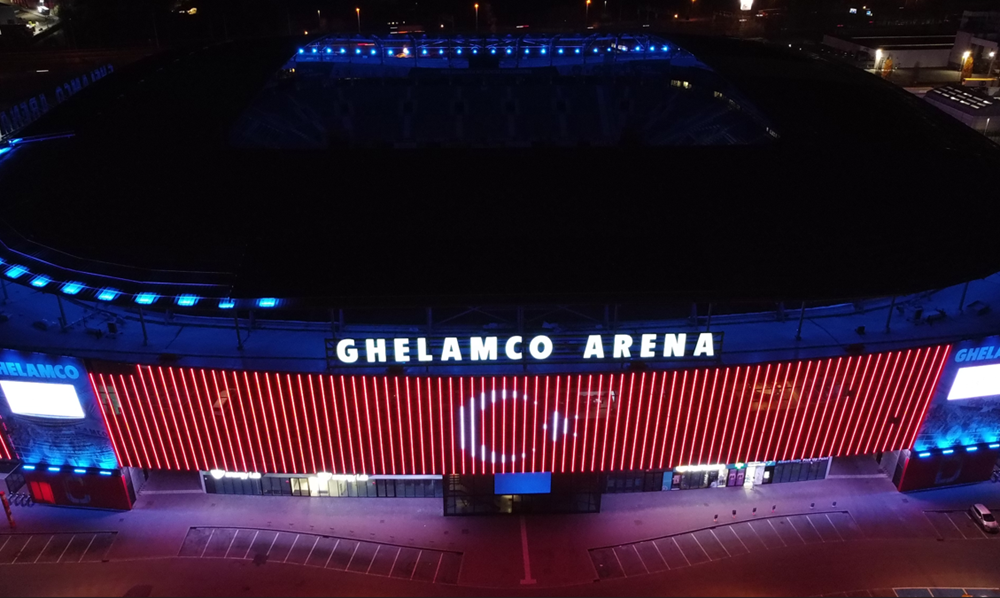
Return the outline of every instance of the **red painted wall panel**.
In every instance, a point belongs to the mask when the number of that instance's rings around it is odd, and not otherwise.
[[[798,459],[883,452],[911,446],[950,347],[945,345],[875,354],[800,361],[642,373],[437,377],[339,376],[136,366],[132,374],[91,373],[95,390],[116,395],[120,409],[105,411],[108,428],[123,465],[157,468],[299,473],[414,474],[613,471],[672,468],[678,465]]]

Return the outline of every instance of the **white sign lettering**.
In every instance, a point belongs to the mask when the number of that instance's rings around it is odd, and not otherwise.
[[[572,347],[566,345],[569,341],[557,338],[560,348],[557,354],[555,341],[547,335],[537,335],[527,339],[521,336],[513,336],[503,339],[493,336],[484,337],[478,336],[464,338],[444,337],[434,349],[429,338],[396,338],[340,339],[336,344],[336,356],[342,364],[353,364],[359,362],[363,351],[365,362],[371,364],[421,362],[473,362],[524,361],[526,352],[532,360],[543,361],[557,355],[559,359],[571,358],[575,352],[576,357],[588,361],[604,360],[609,355],[613,359],[697,358],[711,358],[716,356],[716,337],[710,332],[701,332],[693,339],[693,352],[688,345],[689,335],[685,333],[653,333],[633,334],[619,333],[611,335],[593,334],[587,336],[581,352],[574,339]]]

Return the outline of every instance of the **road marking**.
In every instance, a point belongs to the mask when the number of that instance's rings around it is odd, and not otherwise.
[[[728,550],[714,532],[714,530],[709,529],[710,532],[722,548],[723,548],[727,555],[727,557],[731,557],[732,556]]]
[[[651,541],[649,542],[653,545],[661,559],[666,566],[669,571],[671,568],[669,564],[663,556],[655,541]]]
[[[767,522],[781,542],[782,542],[783,546],[787,546],[787,544],[776,530],[776,529],[770,519],[768,519]]]
[[[687,563],[687,566],[691,566],[691,564],[689,560],[683,550],[682,550],[674,537],[669,538],[675,545],[679,552]]]
[[[75,533],[70,539],[66,546],[58,558],[56,562],[61,562],[61,560],[65,554],[72,542],[75,538]],[[0,547],[0,550],[2,550],[2,547]]]
[[[300,534],[296,534],[295,538],[293,541],[293,543],[288,551],[285,558],[282,562],[285,563],[293,550],[296,543],[297,543],[298,537],[300,537]]]
[[[694,535],[692,532],[691,534],[689,534],[691,538],[695,540],[696,543],[705,555],[711,561],[716,560],[720,560],[718,559],[712,559],[698,539]]]
[[[234,542],[236,537],[238,534],[240,530],[236,529],[234,534],[227,549],[227,551],[223,557],[223,558],[227,558],[230,551]]]
[[[46,543],[42,550],[41,550],[36,558],[33,562],[33,563],[37,563],[37,561],[47,548],[51,541],[54,537],[54,535],[49,537],[49,539]]]
[[[265,556],[269,556],[272,549],[280,532],[276,532],[271,544],[269,546],[267,553],[265,553]]]
[[[82,562],[83,557],[84,557],[89,550],[96,538],[96,534],[94,534],[91,539],[87,546],[81,555],[78,561],[78,562]],[[207,548],[207,543],[206,546]]]
[[[366,574],[369,574],[371,566],[373,565],[376,559],[382,544],[377,544],[376,552],[374,554],[371,562],[366,570]],[[338,542],[339,544],[339,539]],[[331,555],[332,557],[332,552]]]
[[[417,558],[414,564],[414,568],[409,579],[412,580],[420,561],[420,557],[421,557],[424,551],[419,549]],[[353,559],[353,554],[352,557]]]
[[[811,521],[808,516],[804,516],[806,520],[814,530],[823,543],[826,543],[826,541],[823,537],[823,535],[819,533],[817,528],[816,527]]]
[[[215,530],[214,527],[210,533],[210,536],[199,558],[203,558],[211,541],[211,540],[214,536],[214,532]],[[92,541],[93,543],[93,538]],[[89,550],[89,545],[88,548]]]
[[[20,549],[11,562],[11,564],[15,563],[20,556],[26,548],[30,542],[35,536],[34,537],[33,535],[28,537],[28,539],[22,548]]]
[[[4,548],[13,536],[7,536],[7,537],[2,545],[0,545],[0,552]]]
[[[332,559],[332,555],[333,556],[336,550],[339,545],[340,539],[338,538],[333,549],[332,549],[327,561],[323,568],[329,567],[329,563]]]
[[[840,541],[844,541],[844,539],[830,517],[829,518],[829,514],[825,514],[825,516],[830,523],[834,530],[840,540]]]
[[[391,575],[394,570],[395,565],[398,560],[398,557],[401,552],[401,548],[397,548],[397,552],[395,556],[394,555],[393,563],[387,575],[387,576],[391,577]]]
[[[521,585],[532,585],[536,583],[536,580],[532,578],[531,574],[529,553],[525,518],[521,515],[520,520],[522,547],[524,570],[524,578],[520,581]]]
[[[358,541],[346,566],[345,567],[345,571],[349,570],[350,565],[353,561],[354,556],[355,556],[357,551],[360,546],[360,541]],[[418,560],[419,558],[419,552],[418,554]],[[411,576],[412,578],[412,573]]]
[[[304,564],[308,563],[308,561],[315,548],[315,547],[318,543],[319,536],[316,536],[314,543],[310,550],[309,555],[308,553],[307,557],[303,563]]]
[[[792,517],[786,517],[786,520],[791,528],[792,528],[803,543],[804,544],[805,544],[805,540],[797,530],[792,519]]]
[[[649,571],[648,566],[645,565],[644,560],[641,555],[642,554],[639,554],[635,544],[634,543],[629,545],[633,550],[638,557],[646,572],[648,575]]]
[[[258,536],[260,530],[255,530],[255,533],[244,555],[243,559],[246,559],[249,554],[249,550],[250,551]]]
[[[431,581],[436,583],[437,577],[438,576],[441,564],[443,561],[443,552],[439,552],[439,559],[437,565],[435,569],[435,573]]]
[[[628,575],[624,570],[624,568],[617,554],[616,550],[613,547],[611,550],[612,553],[615,557],[621,571],[622,571],[623,577],[628,577]]]

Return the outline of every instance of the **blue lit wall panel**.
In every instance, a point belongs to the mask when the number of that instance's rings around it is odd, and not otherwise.
[[[0,349],[0,434],[14,457],[29,463],[41,463],[110,469],[117,468],[118,462],[106,429],[102,412],[82,362],[73,358]]]
[[[914,446],[917,451],[988,442],[997,442],[1000,437],[1000,335],[987,338],[961,342],[954,345],[943,368],[941,377]]]
[[[545,472],[546,473],[494,474],[494,492],[499,495],[522,494],[546,494],[551,492],[551,473]]]

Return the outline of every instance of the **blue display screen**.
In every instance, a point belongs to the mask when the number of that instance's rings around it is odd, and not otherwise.
[[[494,474],[494,493],[500,495],[523,494],[546,494],[551,492],[551,473],[514,473],[510,474]]]

